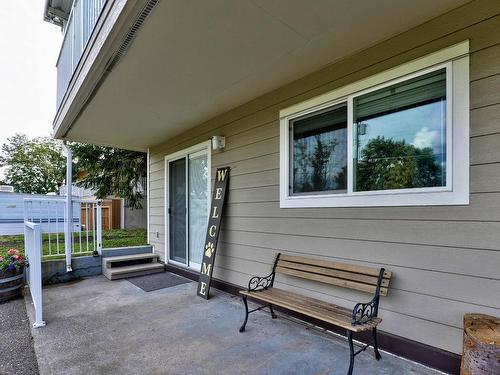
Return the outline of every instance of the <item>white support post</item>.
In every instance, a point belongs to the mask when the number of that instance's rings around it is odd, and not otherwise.
[[[97,243],[97,252],[99,256],[102,255],[102,201],[98,200],[96,205],[97,215],[96,219],[96,223],[97,229],[96,227]]]
[[[121,198],[121,214],[120,225],[120,229],[125,229],[125,199],[123,198]]]
[[[63,145],[67,156],[66,184],[66,209],[65,232],[65,245],[66,267],[66,272],[72,272],[71,260],[72,254],[72,245],[73,227],[72,192],[72,153],[69,147],[68,148],[65,141]]]
[[[35,312],[35,320],[33,324],[33,328],[39,328],[45,326],[45,322],[43,318],[42,278],[41,262],[42,250],[42,235],[41,224],[35,223],[25,220],[24,223],[24,234],[25,252],[27,259],[27,265],[25,269],[25,275]]]
[[[30,288],[32,289],[31,293],[35,308],[35,321],[32,327],[37,328],[44,327],[46,324],[43,318],[42,284],[41,279],[42,272],[41,267],[42,238],[41,225],[34,225],[33,232],[33,246],[32,259],[29,260],[30,272],[34,276],[30,278]]]

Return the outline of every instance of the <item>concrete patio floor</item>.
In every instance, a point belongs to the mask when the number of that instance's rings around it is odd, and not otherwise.
[[[331,334],[307,327],[281,315],[272,321],[267,311],[251,313],[245,334],[237,332],[243,317],[243,307],[239,298],[214,289],[212,298],[206,301],[196,296],[196,283],[189,283],[147,293],[126,280],[109,281],[103,277],[92,277],[81,281],[44,288],[44,319],[48,322],[46,327],[32,330],[40,374],[143,374],[302,374],[345,374],[348,366],[349,353],[346,341]],[[440,373],[383,352],[381,361],[375,361],[370,349],[356,357],[354,374],[436,374]],[[28,314],[33,318],[33,308],[27,299]]]

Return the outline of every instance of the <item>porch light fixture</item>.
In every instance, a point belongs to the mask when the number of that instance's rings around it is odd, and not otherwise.
[[[225,137],[223,136],[213,136],[212,139],[212,149],[215,150],[222,150],[224,147],[225,149]]]

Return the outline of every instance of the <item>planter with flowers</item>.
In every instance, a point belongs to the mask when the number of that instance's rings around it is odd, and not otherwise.
[[[0,303],[18,297],[21,293],[21,291],[24,281],[23,273],[26,262],[24,257],[15,249],[10,249],[7,251],[0,251]]]

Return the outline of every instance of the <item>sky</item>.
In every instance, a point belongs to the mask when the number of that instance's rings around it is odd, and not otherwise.
[[[26,133],[29,137],[50,135],[52,120],[55,114],[56,106],[56,63],[59,50],[62,40],[61,28],[43,21],[43,12],[44,0],[19,0],[17,1],[0,1],[0,13],[2,21],[0,25],[0,87],[0,144],[4,143],[6,139],[17,132]]]
[[[0,22],[0,85],[0,146],[10,137],[16,133],[26,133],[29,137],[44,136],[50,136],[52,120],[55,114],[56,106],[56,63],[60,46],[62,42],[62,33],[59,27],[43,21],[43,14],[44,0],[23,0],[9,1],[1,0],[0,5],[0,14],[2,22]],[[0,178],[4,175],[0,168]]]

